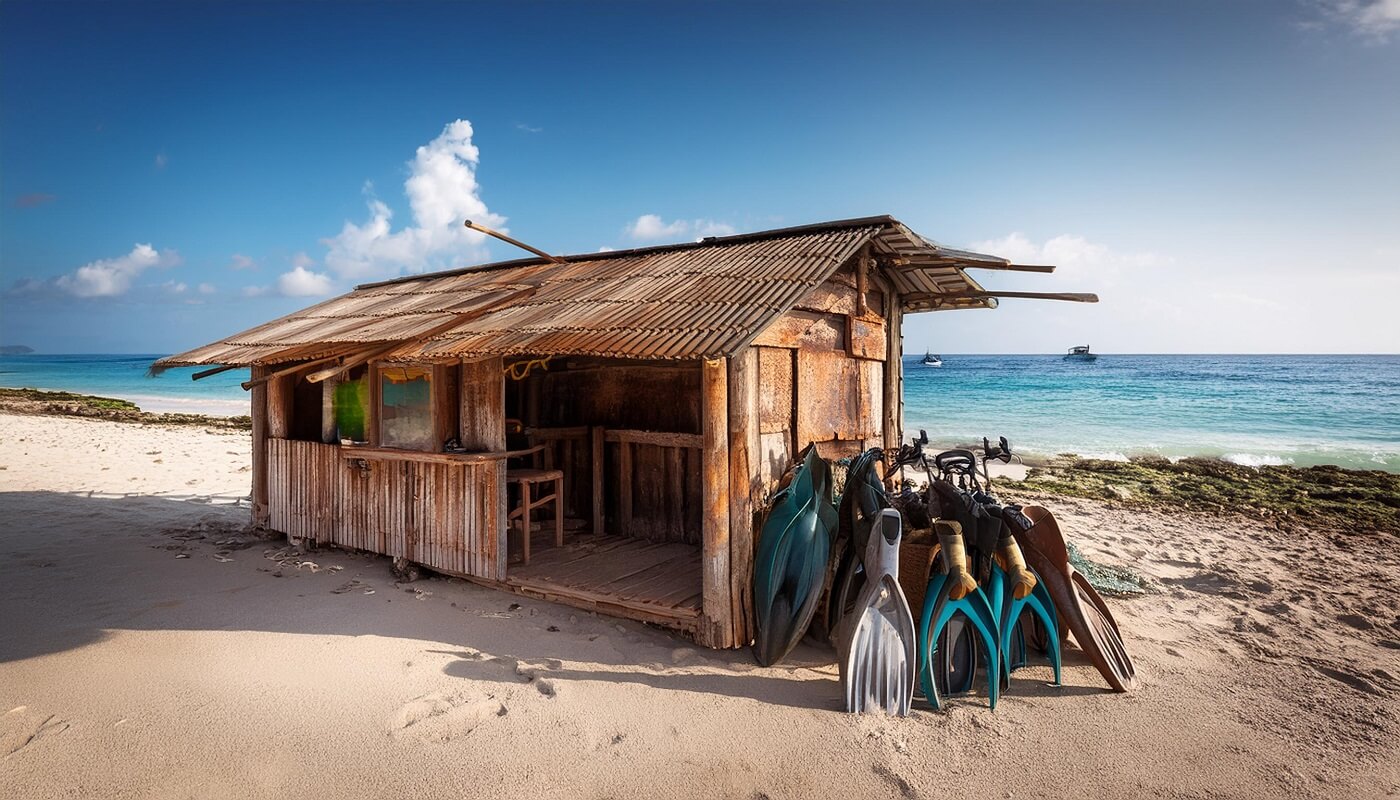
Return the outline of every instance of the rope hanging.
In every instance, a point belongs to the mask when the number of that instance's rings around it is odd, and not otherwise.
[[[524,379],[537,367],[547,370],[549,361],[553,356],[548,356],[538,359],[532,359],[514,362],[505,366],[504,371],[512,380],[519,381]]]

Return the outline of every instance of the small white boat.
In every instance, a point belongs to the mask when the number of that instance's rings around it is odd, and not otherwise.
[[[936,367],[941,367],[943,362],[942,361],[941,356],[932,354],[927,350],[926,353],[920,363],[925,366]]]
[[[1070,347],[1068,352],[1064,357],[1065,360],[1081,361],[1096,361],[1097,355],[1090,352],[1090,346],[1088,345]]]

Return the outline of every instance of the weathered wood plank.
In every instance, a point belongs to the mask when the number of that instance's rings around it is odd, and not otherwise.
[[[296,379],[295,374],[284,374],[273,378],[266,383],[267,395],[267,435],[272,438],[285,439],[289,437],[293,405],[293,383]]]
[[[706,646],[724,648],[735,646],[732,605],[730,595],[729,464],[727,367],[724,359],[706,359],[702,368],[702,434],[704,441],[702,464],[703,483],[702,552],[703,620],[696,637]]]
[[[460,368],[460,435],[463,446],[470,450],[502,450],[506,449],[505,434],[505,387],[502,360],[498,358],[463,363]]]
[[[591,490],[592,534],[600,536],[604,533],[605,506],[604,452],[605,444],[605,430],[600,426],[594,426],[590,432]]]
[[[666,447],[676,447],[700,449],[703,445],[702,436],[695,434],[629,430],[620,430],[608,429],[605,434],[605,440],[614,443],[625,442]]]
[[[729,495],[729,531],[730,539],[729,556],[731,609],[734,644],[743,646],[751,642],[753,612],[752,591],[755,506],[761,499],[762,486],[760,469],[759,378],[758,352],[751,347],[729,359],[728,367]]]
[[[892,291],[886,296],[886,356],[881,378],[883,395],[881,422],[884,449],[896,453],[903,439],[902,424],[903,401],[902,394],[903,371],[902,364],[902,309],[897,294]]]
[[[267,391],[265,383],[260,383],[251,388],[252,444],[252,519],[255,527],[266,528],[268,524],[269,479],[268,468]],[[265,377],[269,369],[260,365],[251,368],[251,375],[254,379]]]

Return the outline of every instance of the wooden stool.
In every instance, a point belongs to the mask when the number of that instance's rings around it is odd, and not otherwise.
[[[520,506],[508,513],[508,520],[522,519],[522,531],[523,563],[528,564],[530,560],[531,510],[553,501],[554,505],[555,536],[556,546],[562,546],[564,535],[562,503],[563,485],[563,472],[559,470],[531,469],[507,470],[506,478],[508,483],[519,484],[521,496]],[[537,499],[532,497],[534,485],[548,482],[553,482],[553,492]]]

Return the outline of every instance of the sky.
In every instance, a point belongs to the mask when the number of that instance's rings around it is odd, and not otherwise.
[[[172,353],[218,339],[374,279],[519,257],[520,252],[460,228],[469,217],[554,253],[580,253],[887,213],[934,240],[1031,263],[1059,264],[1056,275],[974,273],[989,288],[1098,292],[1099,305],[1004,300],[998,310],[918,314],[905,321],[906,353],[1051,353],[1085,342],[1104,353],[1397,353],[1400,343],[1400,0],[1272,0],[1268,2],[724,3],[42,3],[0,2],[0,344],[25,344],[45,352]]]

